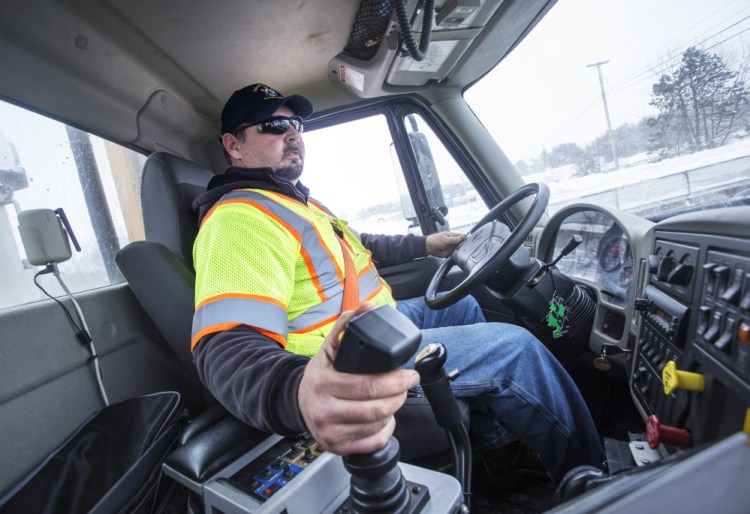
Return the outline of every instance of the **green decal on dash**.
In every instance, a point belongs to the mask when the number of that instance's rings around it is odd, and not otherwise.
[[[555,292],[549,304],[550,308],[546,319],[547,321],[547,326],[553,329],[552,335],[554,339],[561,338],[564,334],[568,320],[567,315],[567,310],[562,298]]]

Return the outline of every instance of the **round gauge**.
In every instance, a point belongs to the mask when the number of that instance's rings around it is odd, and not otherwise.
[[[628,286],[632,280],[633,276],[633,267],[629,265],[624,265],[620,271],[617,278],[617,283],[621,286]]]
[[[609,241],[603,248],[602,252],[599,257],[599,262],[600,266],[603,271],[613,271],[619,268],[626,260],[628,248],[627,245],[627,241],[621,237]]]

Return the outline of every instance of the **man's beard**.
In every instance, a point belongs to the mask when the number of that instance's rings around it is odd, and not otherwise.
[[[286,179],[293,182],[297,180],[301,176],[303,169],[303,159],[300,153],[299,147],[295,144],[291,144],[285,148],[285,156],[287,152],[297,152],[298,158],[298,162],[291,164],[288,166],[278,168],[274,170],[274,175],[278,177]]]
[[[301,176],[303,169],[303,164],[301,163],[285,166],[287,167],[278,168],[274,170],[274,175],[281,178],[294,182]]]

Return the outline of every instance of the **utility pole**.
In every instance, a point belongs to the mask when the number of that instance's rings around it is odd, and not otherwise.
[[[596,67],[597,69],[601,92],[608,129],[608,138],[610,143],[610,147],[613,159],[615,170],[619,169],[619,165],[616,141],[612,130],[610,118],[603,81],[601,69],[601,66],[608,63],[608,60],[607,60],[587,65],[587,67]]]

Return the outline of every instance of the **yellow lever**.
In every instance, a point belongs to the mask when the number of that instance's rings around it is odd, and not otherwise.
[[[704,390],[705,386],[705,381],[703,375],[691,372],[677,370],[675,361],[669,361],[662,370],[662,377],[665,394],[670,395],[677,389],[682,389],[690,391],[695,391],[699,392]]]

